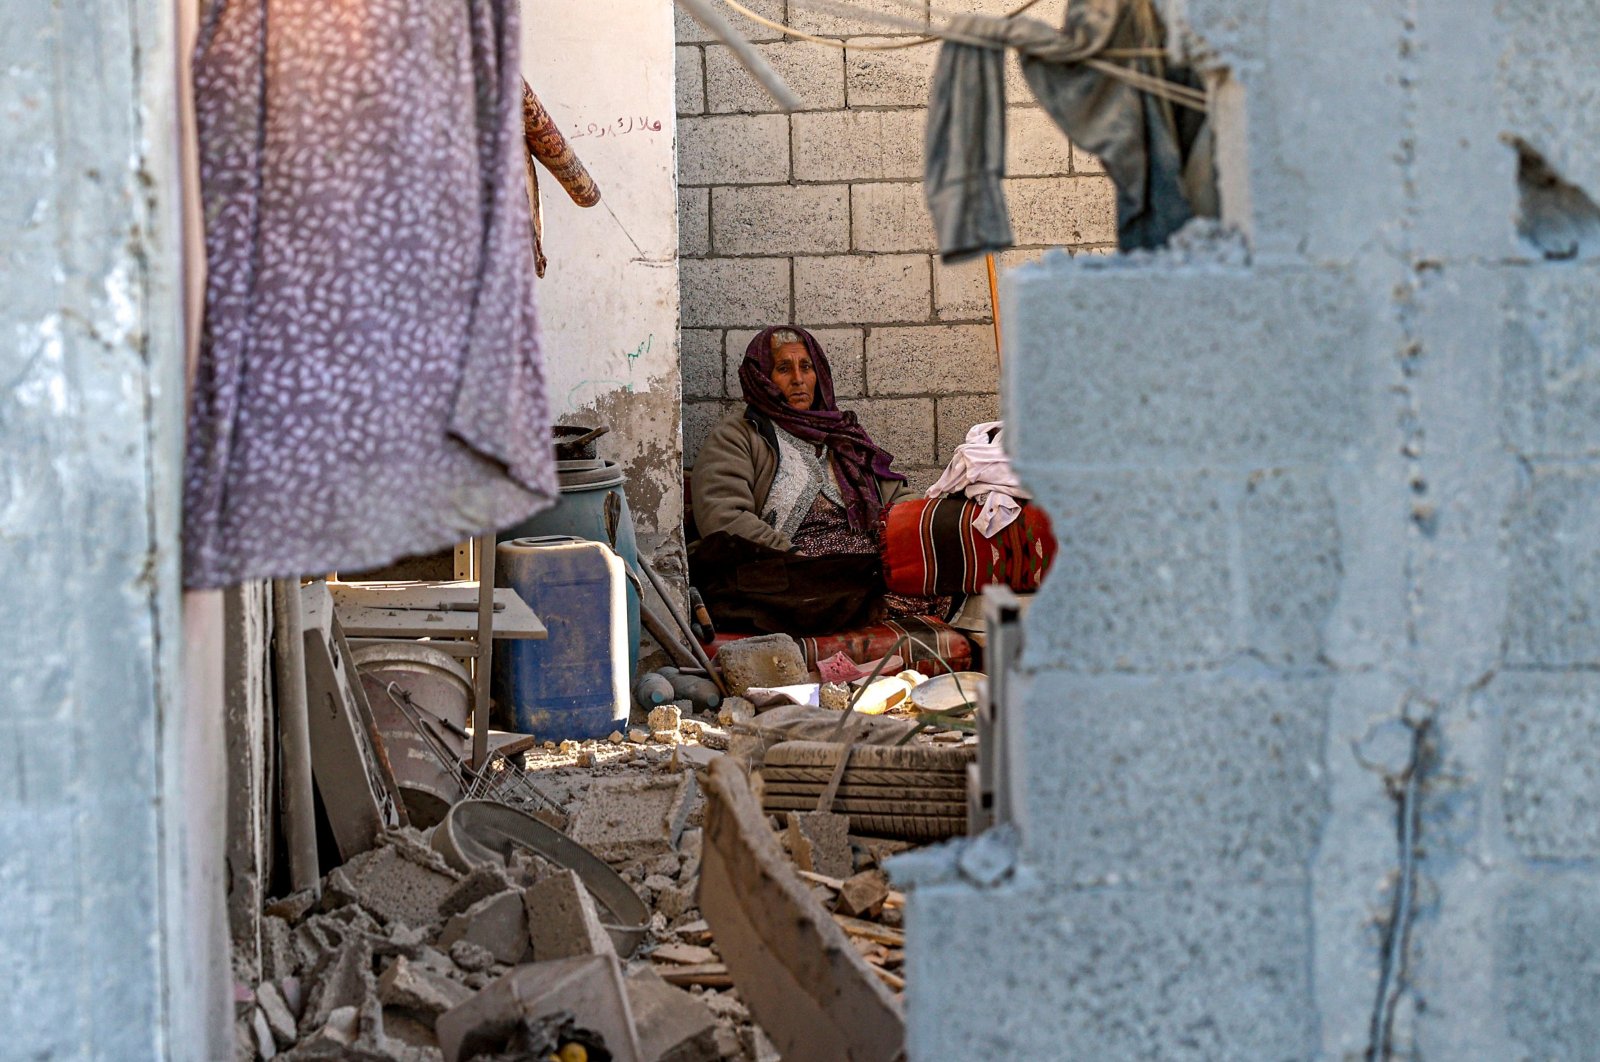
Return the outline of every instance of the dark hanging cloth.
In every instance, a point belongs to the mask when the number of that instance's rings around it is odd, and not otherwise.
[[[807,330],[793,326],[764,328],[749,343],[738,373],[746,404],[786,432],[807,442],[826,446],[832,458],[849,527],[857,530],[874,529],[881,505],[879,479],[905,481],[905,475],[891,470],[892,455],[874,443],[853,411],[838,409],[830,366],[819,342]],[[790,407],[771,377],[774,361],[770,338],[778,330],[798,333],[812,360],[817,379],[817,399],[809,411]]]
[[[1124,250],[1158,247],[1193,216],[1216,214],[1209,127],[1201,114],[1176,106],[1083,63],[1106,51],[1150,47],[1165,39],[1148,0],[1079,0],[1070,5],[1061,30],[1030,18],[964,15],[952,19],[947,30],[954,38],[943,43],[932,83],[925,156],[925,192],[943,261],[956,262],[1014,244],[1003,188],[1005,141],[1005,50],[1018,50],[1025,79],[1044,110],[1074,145],[1099,157],[1116,187],[1118,244]],[[1133,59],[1135,69],[1192,87],[1200,87],[1191,70],[1150,59]]]
[[[514,523],[547,506],[556,494],[549,414],[535,319],[532,236],[525,164],[516,0],[353,0],[214,0],[205,10],[194,65],[208,272],[205,325],[192,399],[185,477],[184,578],[191,587],[217,587],[249,579],[361,570]]]

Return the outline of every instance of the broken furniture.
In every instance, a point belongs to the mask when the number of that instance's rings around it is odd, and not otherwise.
[[[329,583],[345,634],[364,646],[374,640],[425,639],[443,651],[473,661],[473,736],[472,763],[481,767],[488,758],[490,682],[494,638],[541,640],[548,635],[543,624],[512,590],[496,591],[488,555],[495,537],[491,534],[474,538],[470,554],[472,584],[435,582],[393,583]]]
[[[902,1055],[905,1037],[901,1006],[805,883],[795,874],[772,832],[741,767],[725,756],[711,764],[699,901],[736,988],[786,1062],[890,1062]]]
[[[350,647],[335,618],[335,607],[327,584],[317,581],[300,588],[300,599],[309,731],[313,773],[341,857],[346,860],[373,847],[384,829],[408,824],[403,799],[358,676]]]

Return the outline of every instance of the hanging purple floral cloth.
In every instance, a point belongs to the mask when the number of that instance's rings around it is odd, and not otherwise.
[[[208,269],[205,329],[192,398],[185,481],[184,579],[191,588],[373,567],[515,522],[550,504],[556,490],[548,408],[535,319],[531,226],[523,151],[517,0],[355,0],[211,0],[204,14],[194,68]]]

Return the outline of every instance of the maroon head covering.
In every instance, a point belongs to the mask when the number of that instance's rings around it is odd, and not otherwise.
[[[830,366],[819,343],[808,331],[794,326],[768,327],[757,334],[748,345],[738,373],[747,405],[798,439],[827,446],[832,455],[850,528],[861,530],[873,526],[881,507],[878,479],[905,480],[905,476],[890,469],[893,456],[874,443],[853,412],[837,408]],[[770,337],[783,330],[797,334],[809,353],[817,378],[817,395],[810,410],[798,410],[789,405],[772,378],[774,361]]]

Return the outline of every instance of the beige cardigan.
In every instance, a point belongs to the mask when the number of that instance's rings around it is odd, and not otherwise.
[[[742,411],[722,419],[703,443],[691,475],[692,504],[696,528],[702,537],[721,530],[776,549],[787,550],[793,547],[791,541],[761,518],[779,465],[775,446],[764,437],[759,426]],[[912,494],[904,481],[879,479],[881,503],[886,506]]]

